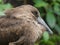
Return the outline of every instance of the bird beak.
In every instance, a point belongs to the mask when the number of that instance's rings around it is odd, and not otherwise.
[[[48,32],[48,33],[53,34],[53,32],[51,30],[41,17],[38,17],[37,22],[38,20],[38,23],[43,25],[45,28],[46,26],[46,28]]]

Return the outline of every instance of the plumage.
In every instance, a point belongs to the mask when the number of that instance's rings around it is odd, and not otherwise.
[[[19,44],[28,45],[34,45],[34,43],[38,40],[36,39],[41,38],[42,35],[46,29],[42,24],[39,24],[37,20],[38,16],[38,10],[34,7],[30,5],[22,5],[24,6],[20,6],[15,8],[10,9],[6,11],[5,12],[6,15],[1,17],[0,18],[0,44],[4,44],[2,43],[6,44],[13,45],[21,45]],[[25,10],[25,8],[26,8],[26,9]]]

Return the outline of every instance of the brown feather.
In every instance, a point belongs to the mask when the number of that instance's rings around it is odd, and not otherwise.
[[[23,39],[26,40],[22,42],[25,43],[22,45],[35,45],[32,43],[36,42],[37,39],[41,37],[44,31],[46,30],[44,26],[40,24],[38,24],[38,22],[36,20],[37,17],[29,10],[31,9],[26,8],[26,10],[24,6],[23,5],[21,9],[21,7],[14,8],[6,11],[6,16],[2,17],[0,17],[0,40],[1,38],[0,42],[7,42],[8,43],[13,42],[14,44],[12,45],[16,44],[20,45],[20,39],[22,36],[26,38]],[[32,11],[33,11],[33,10],[32,9]],[[11,45],[11,44],[10,43],[10,45]]]

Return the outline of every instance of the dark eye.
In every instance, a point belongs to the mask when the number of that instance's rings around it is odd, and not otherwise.
[[[38,12],[36,11],[32,11],[33,14],[37,17],[38,17]]]

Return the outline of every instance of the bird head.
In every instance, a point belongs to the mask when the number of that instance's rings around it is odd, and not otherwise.
[[[14,17],[20,18],[21,15],[27,15],[25,16],[30,15],[34,17],[35,17],[35,19],[38,23],[43,25],[50,34],[54,34],[53,33],[51,30],[41,17],[40,14],[40,13],[37,8],[34,7],[30,5],[23,5],[15,8],[13,8],[9,10],[5,11],[5,14],[8,16],[16,16]]]
[[[37,8],[34,7],[30,5],[23,5],[20,7],[24,7],[26,11],[27,10],[28,10],[35,16],[38,23],[43,25],[46,29],[46,30],[49,34],[53,34],[53,32],[52,31],[42,18],[41,19],[40,13]]]

